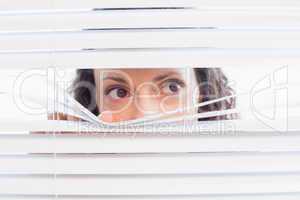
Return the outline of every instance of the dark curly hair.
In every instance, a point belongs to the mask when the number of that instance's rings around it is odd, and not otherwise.
[[[230,95],[234,94],[233,90],[228,84],[228,80],[220,68],[193,68],[198,85],[199,91],[199,101],[203,102],[208,101]],[[73,82],[70,92],[73,94],[75,99],[94,114],[99,116],[100,112],[96,105],[94,69],[78,69],[76,72],[76,77]],[[213,103],[205,106],[199,107],[198,111],[199,113],[203,112],[223,110],[235,108],[236,104],[236,98],[232,98],[226,100]],[[234,119],[238,116],[235,114],[227,115],[198,119],[202,121],[207,120],[217,120]],[[84,87],[81,85],[84,84]]]

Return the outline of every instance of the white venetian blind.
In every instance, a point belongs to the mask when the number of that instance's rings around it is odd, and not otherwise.
[[[300,64],[300,1],[294,0],[167,0],[138,1],[120,0],[47,0],[8,1],[0,0],[0,7],[0,95],[1,99],[6,98],[1,105],[0,126],[0,199],[26,200],[33,199],[43,200],[58,199],[66,200],[113,199],[151,199],[250,200],[295,200],[300,198],[300,138],[297,114],[299,83],[297,75]],[[19,118],[15,116],[16,102],[8,92],[13,88],[13,83],[21,71],[31,69],[46,70],[51,67],[63,70],[68,69],[106,67],[118,68],[123,67],[225,67],[234,69],[237,77],[244,75],[247,84],[247,74],[254,74],[270,68],[273,70],[287,65],[293,86],[287,110],[293,111],[293,117],[286,118],[289,126],[279,131],[256,122],[244,121],[242,126],[250,129],[238,129],[232,134],[220,133],[212,134],[177,135],[167,136],[158,132],[151,134],[123,134],[116,135],[104,134],[54,134],[54,131],[67,130],[68,126],[27,120],[28,114]],[[49,134],[30,134],[31,131],[50,131]],[[33,94],[39,91],[32,89]],[[233,122],[239,127],[239,122]]]

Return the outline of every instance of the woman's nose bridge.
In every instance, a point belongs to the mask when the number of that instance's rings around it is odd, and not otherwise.
[[[136,96],[143,96],[141,95],[147,96],[147,95],[151,96],[155,95],[159,95],[160,91],[158,86],[155,83],[151,82],[145,82],[141,84],[136,88],[135,95]]]
[[[152,85],[147,85],[147,88],[146,86],[137,90],[137,91],[134,96],[133,107],[134,105],[134,112],[137,117],[142,117],[151,114],[157,113],[159,110],[159,90],[158,92],[157,88],[153,88]]]

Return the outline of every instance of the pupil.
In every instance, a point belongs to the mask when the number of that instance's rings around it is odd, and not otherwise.
[[[118,89],[117,92],[117,96],[121,98],[126,97],[127,93],[127,91],[123,89]]]
[[[169,87],[169,89],[173,92],[177,92],[178,91],[178,87],[174,84],[170,84]]]

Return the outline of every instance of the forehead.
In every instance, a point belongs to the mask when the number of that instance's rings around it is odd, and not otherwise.
[[[183,78],[185,78],[187,73],[187,69],[173,68],[164,68],[162,69],[158,68],[156,69],[94,69],[95,73],[96,79],[103,78],[111,76],[116,77],[122,77],[129,78],[136,81],[140,82],[141,81],[149,81],[154,79],[159,76],[166,75],[172,75],[179,76]]]

